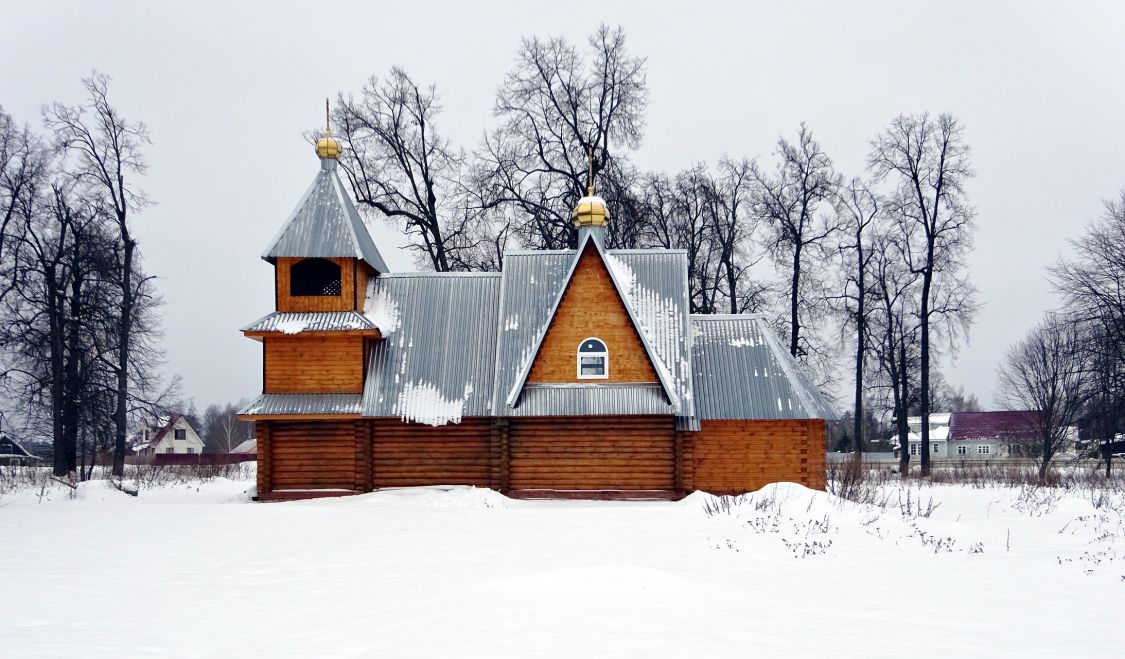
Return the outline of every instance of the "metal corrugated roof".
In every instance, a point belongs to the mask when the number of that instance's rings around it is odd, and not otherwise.
[[[332,159],[321,159],[321,170],[297,206],[261,257],[271,262],[278,257],[356,257],[363,260],[380,273],[385,273],[388,269],[373,241],[361,217],[336,172],[336,161]]]
[[[598,236],[588,231],[580,232],[579,243],[566,274],[558,285],[547,315],[549,319],[555,315],[576,269],[587,249],[592,249],[605,265],[612,283],[623,301],[631,322],[639,330],[638,335],[645,351],[653,365],[665,393],[675,410],[680,410],[680,396],[678,385],[665,361],[656,351],[645,327],[639,320],[628,293],[634,288],[635,275],[617,259],[608,255],[605,251]],[[515,382],[505,396],[504,402],[510,408],[517,406],[536,354],[545,338],[546,327],[536,333],[530,352],[518,369]]]
[[[375,325],[363,315],[354,311],[340,311],[338,312],[274,312],[242,328],[242,332],[269,332],[274,331],[292,334],[313,331],[331,331],[376,329]]]
[[[308,393],[300,394],[263,394],[241,410],[238,414],[249,415],[291,415],[326,414],[360,414],[362,410],[362,394],[353,393],[314,394]]]
[[[669,408],[672,413],[692,414],[693,401],[690,354],[689,310],[687,304],[686,253],[680,250],[615,250],[604,253],[607,267],[637,325],[643,343],[652,356],[658,371],[676,403]],[[579,251],[508,252],[503,275],[497,356],[496,388],[493,409],[495,416],[513,414],[507,400],[526,377],[534,353],[545,332],[564,285],[576,264]],[[632,414],[629,408],[620,408],[608,413]],[[523,405],[521,398],[516,408]]]
[[[491,412],[500,281],[500,273],[411,273],[379,276],[372,284],[370,297],[379,297],[383,314],[395,319],[371,351],[364,397],[364,414],[368,416],[395,417],[426,422],[470,416],[489,416]]]
[[[835,415],[830,406],[816,387],[802,374],[790,355],[782,348],[764,316],[692,315],[691,320],[694,335],[692,348],[697,417],[703,419],[834,419]]]
[[[518,406],[508,411],[508,416],[620,415],[649,414],[673,414],[675,410],[668,401],[660,384],[616,384],[586,385],[533,383],[525,386]]]
[[[687,254],[682,250],[647,249],[643,250],[611,250],[607,254],[613,269],[625,270],[617,275],[627,274],[628,282],[622,282],[628,301],[642,330],[656,354],[670,371],[676,394],[680,401],[679,414],[690,417],[695,409],[691,365],[690,307],[688,301]]]
[[[495,368],[495,383],[492,410],[494,416],[507,416],[511,409],[504,400],[515,383],[521,367],[530,358],[538,337],[545,329],[550,320],[551,307],[575,257],[573,249],[568,251],[509,252],[505,255],[500,298],[500,308],[496,328],[497,342]]]

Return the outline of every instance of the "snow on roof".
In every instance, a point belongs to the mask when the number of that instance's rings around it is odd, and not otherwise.
[[[299,415],[320,414],[360,414],[362,407],[362,394],[337,393],[325,394],[302,393],[300,394],[263,394],[243,408],[239,413],[243,415],[278,415],[295,414]]]
[[[729,315],[691,315],[694,338],[693,358],[697,413],[701,419],[835,419],[835,414],[818,389],[809,382],[787,351],[778,343],[768,322],[763,316]]]
[[[354,311],[335,311],[331,312],[273,312],[243,328],[242,332],[280,332],[288,334],[317,331],[366,330],[375,329],[377,325],[364,316]]]
[[[607,252],[586,233],[578,250],[564,252],[520,253],[518,259],[510,255],[505,262],[501,317],[530,318],[532,322],[521,322],[513,332],[506,329],[499,340],[497,367],[497,388],[494,394],[493,412],[498,416],[512,415],[526,393],[526,378],[566,287],[586,249],[594,249],[605,264],[671,403],[671,412],[690,417],[693,409],[690,369],[690,336],[688,332],[686,254],[679,250],[623,250]],[[639,394],[617,399],[623,407],[607,413],[630,414],[642,413],[627,404],[644,398]],[[542,411],[546,415],[579,413],[571,409],[563,407]],[[530,272],[520,272],[520,266],[529,266]],[[562,404],[563,397],[550,397]]]
[[[465,416],[486,416],[490,415],[497,334],[500,273],[411,273],[379,276],[372,284],[370,297],[382,300],[380,314],[389,314],[389,306],[394,305],[394,330],[372,346],[363,398],[363,412],[366,416],[391,417],[431,424],[456,423]]]
[[[244,441],[232,449],[230,452],[236,454],[251,454],[256,453],[256,439],[249,439]]]
[[[148,427],[134,435],[131,445],[134,450],[151,447],[156,447],[165,436],[169,430],[175,426],[177,421],[183,417],[182,413],[169,416],[159,417],[157,421],[157,425],[153,427]],[[149,440],[145,442],[144,435],[145,430],[151,431]]]
[[[0,442],[5,442],[10,444],[14,452],[1,454],[0,458],[10,459],[11,458],[31,458],[37,460],[42,459],[27,451],[17,440],[6,432],[0,431]]]

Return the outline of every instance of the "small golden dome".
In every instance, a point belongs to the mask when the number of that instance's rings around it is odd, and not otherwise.
[[[589,226],[605,226],[611,217],[605,201],[601,197],[590,194],[579,200],[577,205],[572,213],[572,219],[576,227]]]
[[[337,140],[331,137],[330,132],[326,131],[325,136],[318,141],[316,145],[316,152],[319,158],[324,159],[338,159],[341,152],[341,147]]]

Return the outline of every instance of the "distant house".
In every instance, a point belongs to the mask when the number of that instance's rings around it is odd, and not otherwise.
[[[188,421],[183,415],[175,415],[169,419],[162,425],[146,428],[133,437],[132,447],[138,455],[173,454],[199,454],[203,452],[204,443]]]
[[[257,439],[248,439],[239,444],[230,451],[233,454],[256,454],[257,448]]]
[[[996,458],[1028,457],[1037,453],[1038,446],[1035,425],[1038,411],[989,411],[985,412],[969,412],[935,413],[930,415],[930,454],[936,459],[989,460]],[[910,456],[921,456],[921,417],[913,416],[908,418],[908,437]],[[1076,429],[1072,428],[1069,434],[1076,438]],[[1065,452],[1071,447],[1064,447]]]
[[[15,439],[5,432],[0,432],[0,466],[36,466],[42,463],[41,458],[33,455],[22,446]]]

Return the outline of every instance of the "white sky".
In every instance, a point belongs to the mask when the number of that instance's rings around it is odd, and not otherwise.
[[[169,368],[184,377],[185,394],[200,406],[254,396],[261,388],[261,347],[236,331],[273,308],[272,268],[258,257],[318,170],[317,159],[300,135],[322,122],[323,99],[339,90],[358,90],[366,78],[402,64],[417,80],[435,82],[443,99],[442,129],[458,143],[472,148],[491,122],[492,97],[513,60],[521,36],[564,36],[581,44],[600,22],[625,26],[633,53],[647,55],[651,102],[646,139],[635,160],[643,168],[677,171],[696,161],[714,162],[723,154],[768,158],[779,133],[790,135],[806,120],[845,176],[861,172],[870,139],[899,112],[951,111],[964,122],[978,176],[969,188],[978,212],[977,246],[970,263],[985,306],[949,377],[991,405],[999,356],[1054,303],[1043,269],[1125,183],[1125,3],[932,2],[548,3],[164,3],[7,2],[0,9],[0,104],[19,121],[38,126],[41,103],[81,101],[80,77],[96,67],[114,77],[110,98],[129,117],[146,121],[154,138],[145,188],[157,204],[135,220],[148,271],[161,277]],[[392,270],[412,269],[395,229],[377,226],[373,236]]]

